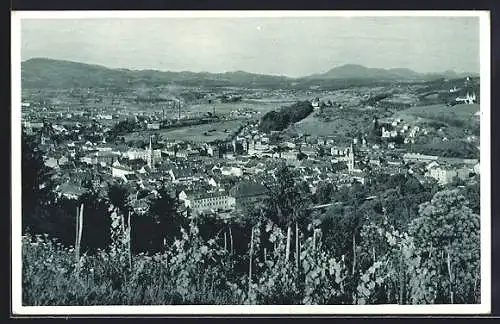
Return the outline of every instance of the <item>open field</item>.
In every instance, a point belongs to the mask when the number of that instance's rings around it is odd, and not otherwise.
[[[401,118],[406,120],[409,117],[419,117],[427,119],[440,120],[447,118],[451,120],[466,121],[470,120],[479,109],[479,104],[469,104],[456,105],[452,107],[442,104],[441,105],[419,106],[412,107],[408,109],[399,112],[394,115],[395,118]]]
[[[309,116],[301,121],[291,126],[293,129],[299,133],[306,134],[313,136],[331,136],[341,139],[354,136],[359,132],[365,133],[371,127],[372,115],[367,113],[362,113],[358,111],[347,109],[343,109],[331,115],[327,120],[323,120],[317,117],[315,111]]]
[[[265,101],[245,100],[240,102],[228,103],[218,103],[220,102],[209,104],[210,103],[196,104],[190,105],[184,109],[192,113],[204,113],[213,112],[214,106],[216,112],[226,114],[237,111],[241,112],[248,111],[254,111],[258,112],[265,113],[271,110],[277,109],[286,104],[286,102],[273,102]]]
[[[198,143],[215,141],[216,140],[223,140],[242,125],[242,121],[238,120],[231,120],[229,121],[223,121],[214,123],[190,126],[178,128],[157,130],[151,130],[131,133],[124,136],[126,141],[135,140],[146,140],[150,134],[158,133],[168,140],[183,141],[188,141]]]

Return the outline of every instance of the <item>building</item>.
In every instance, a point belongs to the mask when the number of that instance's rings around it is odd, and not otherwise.
[[[426,174],[426,176],[433,178],[437,180],[439,184],[444,185],[452,182],[455,177],[463,180],[467,180],[471,175],[475,173],[474,169],[464,165],[460,168],[456,168],[449,166],[434,166],[429,168]]]
[[[314,98],[316,99],[311,100],[311,104],[314,110],[316,110],[320,108],[320,102],[319,98]]]
[[[87,190],[76,183],[72,182],[66,182],[56,187],[56,192],[59,198],[60,197],[64,197],[68,199],[79,199],[83,194],[87,192]]]
[[[132,169],[127,166],[119,164],[120,163],[115,162],[112,166],[111,168],[112,172],[112,176],[116,178],[120,178],[125,179],[125,175],[132,174],[134,173]]]
[[[391,136],[391,132],[385,129],[385,127],[382,127],[381,132],[381,137],[384,138],[390,138]]]
[[[152,145],[151,140],[148,149],[131,149],[124,153],[125,158],[126,157],[130,160],[137,160],[137,159],[146,161],[149,165],[150,163],[152,168],[156,162],[160,160],[161,160],[162,154],[161,150],[160,149],[154,150],[152,149]]]
[[[138,176],[134,173],[128,173],[130,174],[126,174],[121,178],[123,179],[125,183],[136,183],[140,182],[140,180]]]
[[[403,160],[408,163],[409,162],[420,162],[429,163],[438,159],[438,156],[427,155],[416,153],[405,153],[403,156]]]
[[[234,197],[235,201],[235,208],[243,208],[247,206],[253,206],[258,202],[263,200],[268,194],[267,188],[263,185],[257,182],[253,181],[242,181],[231,188],[229,192],[231,197]]]
[[[159,130],[160,128],[160,124],[158,123],[148,123],[147,126],[146,126],[148,130]]]
[[[477,102],[476,98],[476,94],[474,93],[473,92],[471,96],[468,92],[465,97],[458,97],[455,99],[456,103],[471,104],[475,103]]]
[[[35,122],[25,121],[24,123],[24,127],[27,134],[31,135],[34,134],[35,131],[41,130],[44,126],[45,125],[41,122]]]
[[[110,165],[114,163],[114,162],[118,160],[119,155],[113,152],[104,151],[102,152],[93,152],[86,155],[81,158],[80,159],[81,162],[88,164],[94,165],[101,164]]]
[[[224,191],[200,192],[184,192],[184,191],[179,194],[179,200],[183,201],[186,208],[190,208],[196,214],[205,212],[221,210],[228,210],[233,209],[235,205],[235,201],[234,197],[231,197],[228,192]]]
[[[221,174],[227,176],[232,176],[241,177],[243,174],[243,172],[241,168],[230,166],[224,166],[219,170],[221,170]]]
[[[354,170],[355,161],[354,160],[354,149],[352,143],[351,145],[347,155],[347,161],[348,171],[351,172]]]
[[[197,178],[196,173],[192,168],[174,168],[167,171],[170,176],[170,177],[174,183],[187,182],[194,181],[198,180],[198,176]]]
[[[97,117],[98,119],[105,120],[112,120],[113,118],[113,116],[111,115],[106,115],[98,114]]]
[[[147,200],[145,199],[139,199],[137,200],[133,200],[131,204],[131,206],[136,214],[140,215],[144,215],[149,209],[149,204]]]
[[[152,141],[151,137],[150,135],[149,148],[147,151],[147,155],[146,158],[147,164],[149,168],[153,168],[153,158]]]
[[[249,141],[248,148],[248,155],[261,157],[264,153],[270,150],[270,146],[262,140],[253,140],[253,139]]]
[[[348,154],[349,148],[341,148],[333,146],[330,150],[330,154],[335,157],[344,156],[346,156]]]

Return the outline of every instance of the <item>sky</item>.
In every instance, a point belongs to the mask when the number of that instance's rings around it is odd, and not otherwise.
[[[292,76],[296,77],[325,72],[334,67],[346,64],[358,64],[373,68],[408,68],[421,73],[450,71],[479,73],[479,17],[381,17],[306,17],[268,18],[157,18],[140,19],[128,18],[72,19],[22,19],[21,24],[21,61],[36,57],[43,57],[103,65],[111,68],[152,69],[167,71],[224,72],[240,70],[255,73]]]

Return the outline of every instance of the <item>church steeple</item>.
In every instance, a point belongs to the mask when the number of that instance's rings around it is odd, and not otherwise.
[[[147,164],[149,168],[152,168],[153,163],[152,159],[153,155],[152,148],[152,140],[150,135],[149,143],[149,147],[147,157]]]
[[[350,172],[354,170],[354,152],[353,143],[352,141],[349,149],[348,160],[348,171]]]

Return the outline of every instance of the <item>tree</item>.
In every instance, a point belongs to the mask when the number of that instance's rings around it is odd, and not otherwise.
[[[97,192],[95,191],[89,191],[81,196],[76,202],[76,206],[80,206],[83,202],[84,208],[84,220],[81,246],[83,247],[82,251],[94,252],[98,249],[106,249],[111,244],[111,219],[108,201]]]
[[[128,205],[128,192],[127,188],[122,185],[118,184],[112,184],[108,189],[108,197],[109,201],[116,211],[122,213],[120,214],[126,215],[130,209]]]
[[[187,226],[188,223],[186,218],[178,212],[179,204],[178,198],[172,195],[166,187],[163,187],[158,190],[158,198],[150,202],[149,213],[152,218],[153,222],[157,224],[155,231],[153,234],[154,238],[154,249],[159,250],[164,249],[167,244],[171,244],[174,240],[176,235],[180,235],[180,229]]]
[[[427,279],[422,285],[425,290],[425,294],[414,296],[417,302],[424,298],[428,301],[450,303],[474,303],[478,301],[480,270],[480,217],[468,206],[468,202],[458,189],[440,191],[435,194],[431,201],[421,205],[419,211],[419,217],[412,221],[409,228],[409,234],[414,238],[416,250],[421,259],[421,267],[426,269]]]
[[[318,155],[319,157],[323,157],[327,155],[327,152],[324,146],[319,146],[318,151]]]
[[[301,184],[297,184],[294,179],[293,174],[287,166],[283,166],[278,169],[276,173],[277,183],[275,188],[269,188],[270,194],[267,202],[268,210],[266,215],[279,226],[287,229],[287,242],[286,246],[285,259],[289,260],[291,250],[292,226],[295,222],[297,232],[298,226],[301,220],[307,215],[307,211],[310,203],[311,197],[307,189]]]
[[[281,131],[288,127],[292,123],[297,122],[303,119],[313,112],[313,108],[310,102],[305,101],[303,102],[298,102],[292,105],[287,107],[283,107],[277,111],[271,111],[267,113],[263,116],[259,125],[260,129],[265,132],[276,131]]]
[[[128,198],[129,197],[127,189],[121,185],[114,184],[109,187],[107,195],[108,195],[108,199],[111,204],[112,213],[111,214],[112,220],[111,224],[112,228],[112,239],[113,243],[120,253],[124,252],[126,249],[129,262],[129,266],[131,263],[131,244],[130,240],[131,228],[129,227],[131,223],[131,210]]]
[[[378,119],[376,116],[373,121],[373,128],[372,132],[373,136],[377,137],[381,136],[381,130]]]
[[[128,120],[126,120],[120,121],[114,125],[111,129],[108,134],[112,138],[114,138],[118,136],[121,136],[134,131],[136,127],[136,125],[135,121],[126,119]]]
[[[330,202],[332,198],[333,193],[335,189],[333,183],[331,182],[321,182],[316,190],[315,199],[317,204],[325,204]]]
[[[464,195],[469,203],[469,207],[472,209],[475,214],[480,214],[480,185],[479,181],[477,181],[473,183],[468,185],[464,188]]]
[[[44,165],[42,156],[38,150],[34,136],[29,136],[23,133],[22,136],[22,197],[22,216],[23,230],[28,230],[37,233],[47,228],[46,223],[50,215],[47,208],[53,204],[55,198],[53,192],[53,183],[51,179],[51,170]]]
[[[300,151],[297,155],[297,159],[300,161],[301,161],[308,158],[308,157],[305,153],[301,152]]]

